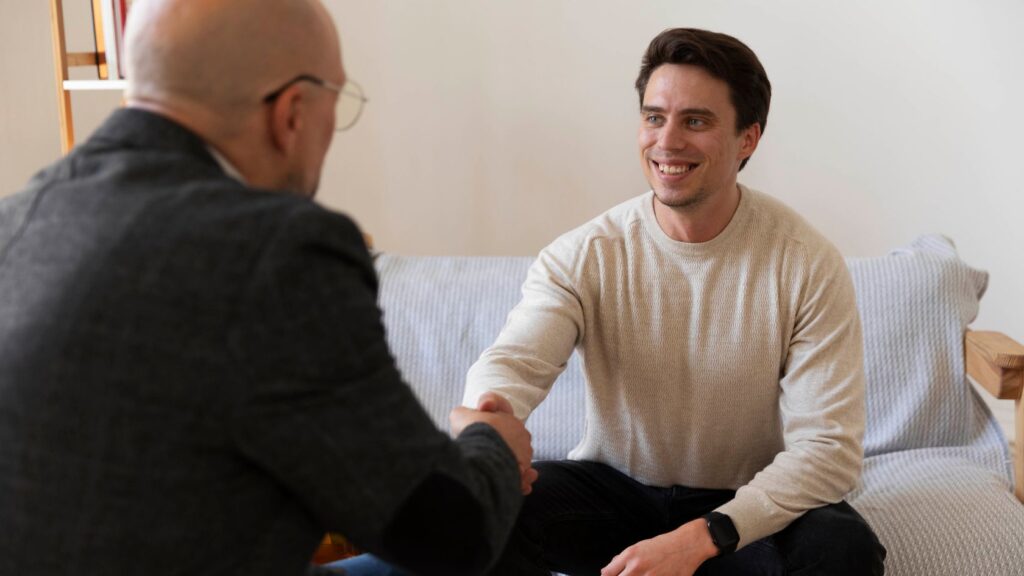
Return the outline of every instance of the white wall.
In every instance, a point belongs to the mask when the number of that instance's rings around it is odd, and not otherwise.
[[[904,1],[614,0],[326,0],[342,31],[347,69],[372,99],[358,125],[335,140],[323,179],[322,200],[355,216],[383,250],[414,254],[533,254],[560,233],[645,189],[635,144],[637,98],[632,87],[644,46],[659,30],[674,26],[705,27],[739,36],[759,54],[773,83],[774,96],[766,135],[740,180],[788,202],[833,239],[848,256],[880,254],[925,232],[941,232],[955,239],[965,260],[992,273],[978,325],[1024,340],[1024,196],[1018,187],[1024,135],[1024,35],[1024,4],[1018,0]],[[58,153],[47,2],[4,2],[0,34],[0,69],[8,79],[0,87],[0,191],[10,192]],[[85,110],[79,129],[83,136],[117,99],[107,96],[76,96],[76,111]]]
[[[1003,331],[1024,342],[1024,197],[1019,182],[1024,126],[1024,36],[1024,3],[1015,0],[974,2],[898,1],[656,1],[516,0],[477,2],[458,0],[379,2],[336,0],[329,3],[342,30],[347,67],[372,99],[360,124],[336,140],[324,180],[324,201],[354,213],[384,251],[430,254],[533,254],[559,234],[644,189],[635,142],[638,101],[632,86],[645,45],[658,31],[671,26],[697,26],[730,33],[746,41],[759,55],[773,83],[774,96],[766,135],[740,180],[792,204],[851,256],[880,254],[923,233],[939,232],[954,238],[965,260],[992,273],[978,326]],[[999,416],[1009,423],[1013,405],[1001,403]]]

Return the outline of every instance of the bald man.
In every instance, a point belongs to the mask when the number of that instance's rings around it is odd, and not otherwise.
[[[341,531],[356,545],[416,574],[472,574],[484,572],[501,551],[531,480],[529,435],[517,419],[500,411],[455,414],[460,434],[454,441],[435,427],[399,376],[386,344],[376,301],[376,275],[355,223],[312,202],[346,82],[336,30],[323,6],[315,0],[138,0],[133,5],[127,30],[128,103],[65,158],[37,174],[22,192],[0,200],[0,554],[0,575],[203,574],[287,575],[314,572],[308,562],[324,531]]]

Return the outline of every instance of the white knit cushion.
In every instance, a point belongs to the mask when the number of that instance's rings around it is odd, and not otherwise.
[[[970,267],[959,259],[951,241],[941,236],[924,236],[884,257],[849,260],[864,329],[867,413],[865,449],[867,455],[917,448],[972,445],[994,430],[990,415],[978,399],[965,377],[963,338],[966,327],[977,315],[979,300],[987,286],[987,274]]]
[[[999,446],[988,448],[976,447],[929,448],[900,451],[867,458],[860,487],[848,500],[865,517],[887,549],[886,576],[1024,575],[1024,548],[1021,544],[1021,536],[1024,532],[1024,507],[1012,494]]]

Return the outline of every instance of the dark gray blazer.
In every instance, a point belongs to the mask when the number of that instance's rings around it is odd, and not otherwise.
[[[141,110],[118,110],[87,142],[34,178],[23,192],[0,200],[0,575],[198,574],[285,575],[303,573],[324,530],[341,531],[358,545],[423,574],[476,573],[499,554],[521,503],[515,458],[492,428],[478,423],[455,441],[436,429],[399,376],[386,344],[376,297],[376,277],[359,230],[348,218],[293,195],[251,189],[226,176],[198,137],[171,121]]]

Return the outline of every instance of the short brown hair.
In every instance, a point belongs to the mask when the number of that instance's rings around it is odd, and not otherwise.
[[[653,39],[645,52],[636,84],[641,106],[649,79],[654,70],[664,64],[686,64],[700,67],[729,86],[730,98],[737,115],[736,127],[737,133],[755,123],[760,125],[761,133],[765,131],[771,95],[771,86],[764,69],[754,52],[739,40],[729,35],[691,28],[676,28],[665,30]],[[747,163],[746,158],[741,164],[740,169]]]

